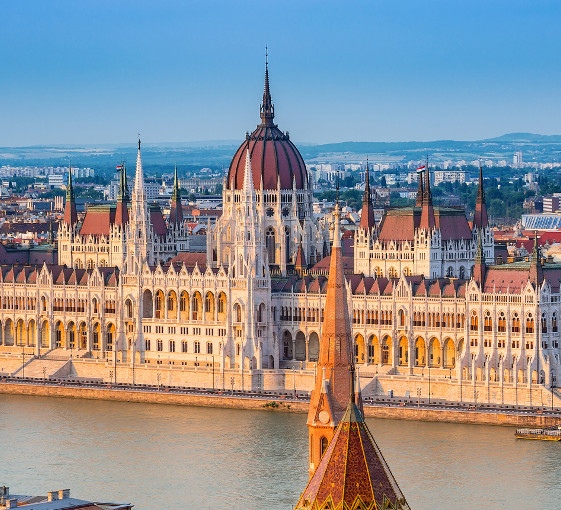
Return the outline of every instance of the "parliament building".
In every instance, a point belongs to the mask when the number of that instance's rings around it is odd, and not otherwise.
[[[73,359],[68,375],[94,374],[93,367],[136,368],[138,378],[143,368],[182,369],[187,382],[190,374],[205,370],[217,377],[218,387],[241,373],[246,388],[297,387],[304,392],[313,389],[320,350],[332,242],[342,233],[332,217],[317,218],[312,210],[313,184],[299,150],[275,123],[267,68],[259,125],[243,142],[234,155],[223,185],[223,213],[214,226],[208,226],[206,253],[190,251],[190,235],[183,215],[177,170],[169,217],[146,199],[140,140],[133,190],[127,188],[126,170],[122,169],[118,199],[114,205],[89,206],[82,220],[77,214],[71,178],[68,183],[64,217],[57,234],[58,264],[32,265],[12,263],[0,265],[0,355],[5,359],[3,372],[40,376],[61,375],[44,363],[46,359]],[[412,396],[420,387],[423,394],[449,400],[474,399],[504,402],[537,398],[531,389],[552,389],[561,374],[559,335],[561,267],[543,260],[537,245],[527,261],[496,265],[493,234],[489,226],[481,173],[474,218],[470,222],[462,209],[433,205],[428,167],[420,175],[416,205],[386,210],[380,222],[375,222],[369,177],[367,169],[360,225],[353,235],[353,257],[343,256],[345,289],[356,362],[365,395],[387,393]],[[11,356],[23,356],[25,368],[9,362]],[[156,375],[148,370],[143,380]]]

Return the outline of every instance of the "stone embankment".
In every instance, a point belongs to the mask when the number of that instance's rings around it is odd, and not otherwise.
[[[69,398],[94,399],[113,401],[196,406],[259,410],[265,410],[277,412],[296,412],[305,413],[308,409],[308,400],[300,400],[289,397],[233,395],[226,392],[206,393],[182,393],[166,390],[126,389],[110,387],[82,387],[52,384],[13,383],[5,381],[0,383],[0,393],[11,394]],[[543,410],[493,410],[459,409],[442,405],[433,408],[409,406],[397,406],[384,403],[364,406],[366,417],[423,421],[441,421],[453,423],[483,424],[490,425],[544,427],[561,424],[561,414],[543,414]]]

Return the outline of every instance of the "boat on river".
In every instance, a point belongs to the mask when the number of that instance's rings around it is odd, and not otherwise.
[[[561,441],[561,425],[551,427],[533,429],[525,428],[517,429],[515,433],[515,437],[521,439],[535,439],[540,440]]]

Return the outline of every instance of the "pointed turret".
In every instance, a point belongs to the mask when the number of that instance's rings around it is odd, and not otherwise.
[[[426,230],[430,230],[434,228],[436,223],[435,222],[434,210],[433,206],[431,189],[430,188],[430,174],[428,164],[428,160],[426,164],[425,175],[425,181],[423,193],[422,208],[421,214],[420,227]]]
[[[170,223],[176,225],[180,225],[183,221],[183,213],[181,201],[180,189],[178,176],[177,169],[177,165],[175,165],[174,182],[173,191],[171,199]]]
[[[543,271],[543,266],[541,256],[541,251],[538,245],[538,236],[536,230],[534,238],[534,244],[531,256],[530,263],[530,280],[536,287],[541,286],[544,278]]]
[[[369,167],[368,160],[366,165],[365,182],[365,191],[364,189],[362,208],[360,223],[360,227],[369,230],[375,227],[375,223],[373,206],[372,202],[371,191],[369,181]]]
[[[319,357],[315,387],[311,396],[307,424],[309,428],[310,446],[310,460],[309,467],[310,475],[314,472],[348,405],[353,383],[349,368],[353,361],[351,328],[347,302],[346,282],[343,271],[339,218],[339,203],[335,208],[335,227],[325,305]],[[325,380],[320,376],[325,372]]]
[[[260,108],[260,114],[262,125],[267,126],[272,126],[274,117],[274,106],[272,103],[269,84],[268,65],[268,55],[266,51],[266,54],[265,85],[264,86],[263,100],[262,104]]]
[[[131,264],[134,260],[140,266],[148,259],[151,252],[151,242],[149,238],[149,213],[145,195],[143,169],[141,155],[141,141],[139,137],[138,146],[135,180],[131,203],[131,216],[130,220],[131,228],[131,245],[127,253],[132,257]]]
[[[423,183],[423,173],[422,171],[418,171],[418,189],[416,197],[416,201],[415,205],[420,208],[422,205],[423,198],[424,194]]]
[[[123,226],[128,222],[129,218],[128,207],[130,198],[126,181],[126,172],[125,165],[123,162],[120,166],[120,179],[118,197],[116,207],[115,224]]]
[[[74,192],[72,182],[72,170],[71,166],[69,167],[68,182],[66,192],[66,201],[64,215],[64,222],[70,226],[74,225],[77,221],[77,212],[76,208]]]
[[[475,262],[473,274],[473,278],[482,286],[485,280],[486,269],[486,265],[485,256],[482,244],[483,230],[479,229],[478,244],[476,251],[475,258]]]
[[[306,261],[305,256],[302,245],[302,242],[300,242],[299,245],[295,261],[295,270],[301,278],[303,275],[303,273],[307,266],[306,265]]]
[[[480,165],[479,180],[479,184],[477,193],[475,211],[473,225],[480,229],[488,227],[488,215],[486,206],[485,195],[483,187],[482,167]]]

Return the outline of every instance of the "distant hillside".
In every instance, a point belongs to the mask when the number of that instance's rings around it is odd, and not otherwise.
[[[514,142],[537,143],[561,143],[561,135],[545,135],[530,133],[509,133],[498,137],[487,139],[481,141],[488,142]]]

